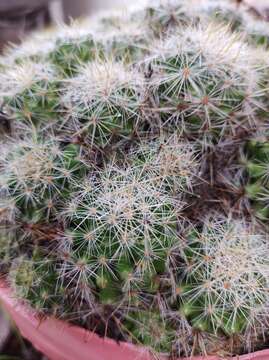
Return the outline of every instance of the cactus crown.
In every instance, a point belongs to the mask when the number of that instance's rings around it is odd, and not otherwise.
[[[245,6],[237,7],[231,3],[205,0],[198,3],[180,0],[153,1],[131,10],[123,17],[117,13],[101,15],[90,23],[86,21],[47,33],[36,34],[21,45],[8,48],[0,63],[0,104],[2,112],[0,122],[0,267],[18,297],[28,301],[39,313],[52,314],[118,340],[130,341],[147,347],[154,352],[179,356],[205,353],[236,354],[260,347],[268,336],[268,258],[269,252],[267,231],[269,218],[268,67],[268,43],[269,25],[252,17]]]

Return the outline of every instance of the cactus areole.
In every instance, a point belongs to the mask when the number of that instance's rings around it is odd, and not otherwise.
[[[0,270],[16,298],[29,305],[41,319],[54,317],[99,335],[146,349],[156,357],[169,356],[173,358],[208,355],[219,356],[235,356],[266,348],[269,342],[269,109],[269,24],[256,19],[246,7],[219,0],[188,1],[180,0],[153,1],[122,13],[102,14],[98,17],[48,32],[35,34],[20,45],[8,48],[0,61]]]

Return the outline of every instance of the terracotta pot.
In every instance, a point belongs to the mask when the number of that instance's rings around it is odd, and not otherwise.
[[[3,305],[17,326],[23,336],[31,342],[34,346],[51,360],[152,360],[156,359],[147,350],[131,344],[125,343],[118,343],[113,340],[107,338],[103,339],[91,332],[85,330],[79,327],[70,325],[62,321],[51,318],[40,321],[34,314],[33,310],[15,300],[11,291],[4,281],[0,281],[0,300]],[[269,350],[265,350],[242,356],[236,357],[233,360],[269,360]],[[207,357],[197,357],[193,360],[221,360],[217,357],[213,356]]]

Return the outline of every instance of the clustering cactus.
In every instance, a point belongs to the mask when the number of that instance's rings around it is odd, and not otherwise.
[[[200,233],[193,231],[189,235],[191,239],[184,252],[186,267],[183,277],[180,281],[178,293],[182,300],[182,310],[186,316],[190,318],[193,326],[205,331],[222,331],[229,335],[239,333],[249,325],[257,325],[256,318],[266,310],[266,294],[268,286],[267,282],[266,265],[264,257],[268,250],[268,244],[265,236],[255,234],[248,224],[215,218],[213,222],[206,220]]]
[[[1,270],[19,298],[26,300],[41,314],[51,315],[74,322],[101,335],[142,345],[157,353],[165,353],[175,357],[196,354],[237,354],[259,348],[268,342],[269,278],[269,240],[267,235],[269,215],[268,75],[269,69],[266,35],[269,31],[269,26],[264,22],[258,32],[258,23],[246,9],[227,2],[206,0],[198,3],[180,0],[155,1],[127,12],[123,18],[120,14],[105,15],[48,33],[37,34],[19,46],[9,49],[1,59],[0,74],[1,135],[0,140],[0,258]]]

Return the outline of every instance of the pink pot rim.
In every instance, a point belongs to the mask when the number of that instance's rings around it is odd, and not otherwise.
[[[0,301],[11,317],[23,336],[31,342],[37,350],[41,351],[45,355],[51,360],[148,360],[157,360],[147,349],[123,342],[117,342],[108,338],[102,338],[94,333],[77,326],[71,325],[63,321],[50,317],[40,321],[33,310],[21,302],[17,301],[12,294],[12,292],[4,280],[0,280]],[[233,360],[269,360],[269,350],[263,350],[253,353],[234,357]],[[213,356],[195,357],[194,360],[220,360],[220,358]],[[165,360],[165,356],[159,359]]]

